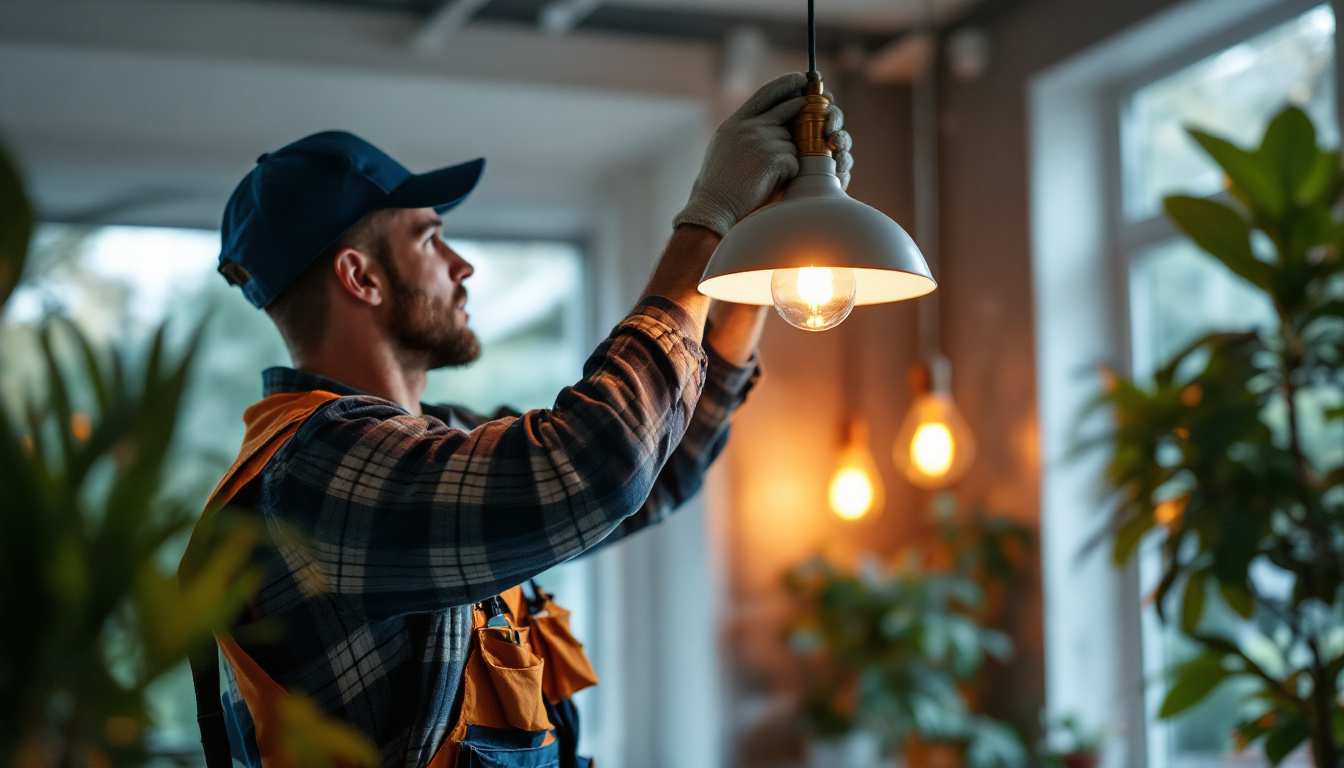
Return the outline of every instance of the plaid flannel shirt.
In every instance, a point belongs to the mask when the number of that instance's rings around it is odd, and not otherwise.
[[[273,679],[310,697],[327,713],[347,721],[374,740],[387,767],[426,766],[452,724],[470,638],[471,605],[596,547],[658,522],[699,490],[706,469],[726,443],[729,416],[759,375],[757,365],[735,367],[694,341],[691,317],[671,301],[648,297],[603,341],[586,363],[582,380],[561,392],[552,408],[490,420],[453,406],[427,406],[418,418],[397,405],[316,375],[280,367],[264,373],[266,394],[323,389],[343,396],[318,409],[239,497],[272,527],[299,531],[256,555],[265,577],[245,622],[279,619],[285,631],[282,643],[239,643]],[[227,711],[234,750],[255,754],[252,724],[228,665]]]

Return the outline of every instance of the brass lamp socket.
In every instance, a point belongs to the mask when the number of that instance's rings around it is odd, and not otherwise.
[[[793,138],[801,156],[817,156],[832,157],[832,150],[825,138],[825,126],[829,101],[824,95],[824,86],[819,76],[815,78],[810,77],[804,91],[806,103],[792,125]]]

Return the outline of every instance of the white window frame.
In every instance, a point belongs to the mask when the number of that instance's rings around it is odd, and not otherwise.
[[[1154,654],[1144,649],[1139,568],[1112,566],[1107,547],[1085,549],[1105,524],[1102,473],[1106,457],[1096,452],[1080,459],[1070,453],[1083,407],[1099,392],[1094,366],[1104,363],[1126,373],[1131,370],[1130,255],[1179,234],[1161,215],[1135,222],[1124,219],[1120,153],[1122,105],[1135,90],[1320,4],[1319,0],[1187,0],[1039,74],[1029,83],[1031,212],[1038,396],[1042,458],[1042,545],[1045,612],[1046,703],[1048,716],[1078,715],[1087,726],[1108,730],[1103,764],[1109,768],[1164,768],[1160,728],[1153,728],[1148,715],[1157,686],[1147,686]],[[1344,2],[1332,0],[1338,19]]]

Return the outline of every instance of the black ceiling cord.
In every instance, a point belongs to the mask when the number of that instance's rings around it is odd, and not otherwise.
[[[816,36],[815,19],[814,0],[808,0],[808,41],[809,63],[809,79],[812,79],[817,74],[816,57]]]

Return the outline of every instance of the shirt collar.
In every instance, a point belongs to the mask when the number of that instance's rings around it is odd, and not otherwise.
[[[262,374],[264,396],[270,396],[276,394],[306,392],[320,390],[343,396],[370,396],[366,392],[312,372],[278,366],[265,369]]]
[[[320,390],[343,396],[359,396],[374,397],[368,393],[325,376],[311,372],[280,366],[265,369],[262,373],[264,397],[284,393],[308,392]],[[424,414],[438,419],[455,428],[470,431],[454,408],[446,405],[430,405],[421,403],[421,409]],[[392,403],[401,410],[406,410],[399,405]]]

